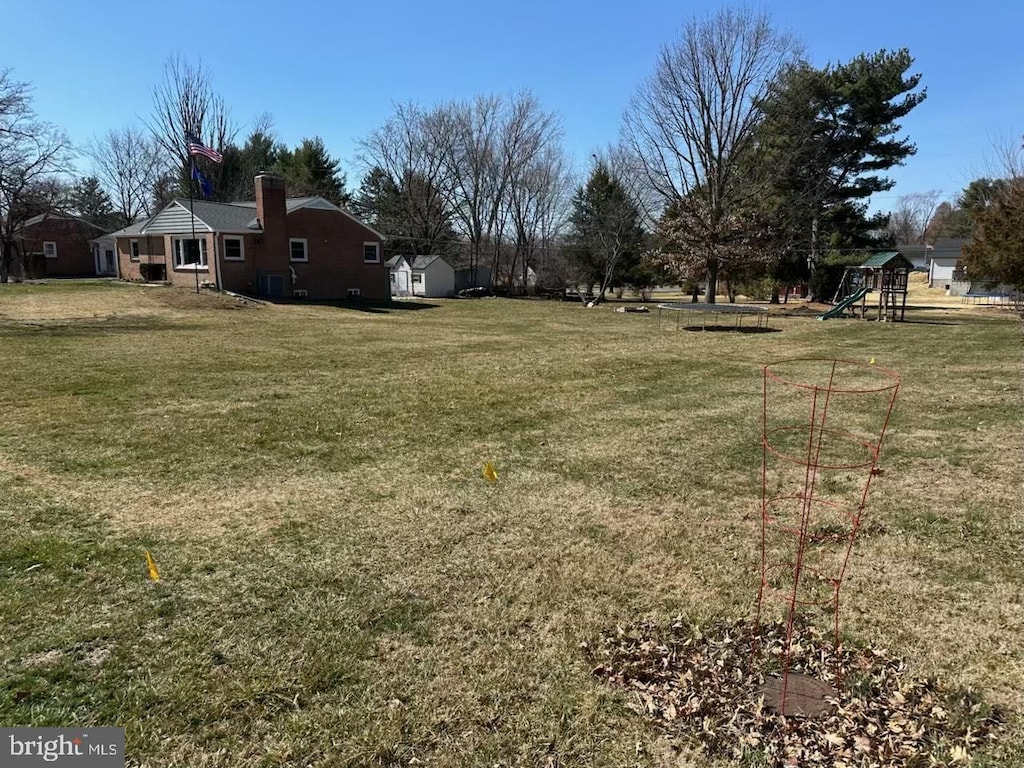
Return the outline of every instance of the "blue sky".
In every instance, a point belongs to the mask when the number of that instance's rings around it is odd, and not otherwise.
[[[718,8],[720,3],[524,0],[502,3],[435,0],[431,2],[268,2],[264,0],[175,3],[4,0],[5,41],[0,49],[0,67],[13,67],[14,78],[34,84],[36,109],[42,118],[61,125],[79,145],[107,129],[135,122],[150,112],[151,93],[169,53],[178,52],[201,60],[244,130],[260,112],[272,113],[279,138],[294,146],[303,136],[321,135],[331,153],[343,160],[350,188],[358,185],[357,141],[388,118],[393,103],[412,99],[426,106],[440,100],[529,89],[561,117],[567,148],[581,169],[592,153],[616,141],[623,111],[639,82],[651,72],[660,45],[674,38],[690,15]],[[813,64],[846,60],[862,52],[909,47],[929,96],[903,123],[919,152],[893,174],[897,188],[873,201],[873,208],[887,209],[898,195],[938,188],[951,196],[990,166],[995,142],[1019,141],[1024,127],[1024,1],[981,0],[972,4],[914,0],[846,2],[788,0],[762,4],[778,25],[800,37]]]

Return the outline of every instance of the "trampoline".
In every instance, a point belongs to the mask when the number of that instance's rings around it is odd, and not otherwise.
[[[756,329],[768,329],[768,308],[760,306],[739,304],[719,304],[676,302],[658,304],[659,329],[665,322],[670,328],[672,324],[672,312],[675,316],[674,326],[677,331],[682,327],[695,327],[696,323],[682,326],[682,318],[685,313],[692,315],[700,314],[700,326],[702,330],[709,328],[731,327],[737,329],[743,328],[743,317],[753,317],[753,322],[746,327]],[[723,325],[718,319],[728,321]]]

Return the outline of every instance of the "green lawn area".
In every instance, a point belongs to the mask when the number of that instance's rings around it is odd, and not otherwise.
[[[1024,509],[1021,322],[1006,312],[909,310],[903,325],[775,316],[772,334],[700,333],[659,329],[658,317],[538,301],[441,301],[377,311],[305,305],[261,306],[155,288],[103,283],[0,286],[0,647],[0,723],[7,725],[124,725],[130,766],[687,766],[655,725],[625,708],[629,697],[594,678],[580,645],[612,627],[643,619],[736,620],[752,616],[760,553],[761,365],[797,355],[870,360],[900,373],[903,383],[844,591],[843,628],[850,636],[908,658],[918,674],[973,688],[1013,713],[1003,740],[976,765],[1024,765]],[[164,578],[148,582],[143,552],[150,549]],[[495,462],[498,483],[480,477],[484,461]]]

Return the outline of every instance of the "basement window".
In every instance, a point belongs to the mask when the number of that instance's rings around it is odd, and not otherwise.
[[[349,288],[346,295],[350,298],[356,298],[360,297],[360,288]]]

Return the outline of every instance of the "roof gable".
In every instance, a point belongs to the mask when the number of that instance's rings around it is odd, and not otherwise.
[[[452,268],[450,264],[440,255],[419,255],[411,257],[407,257],[413,269],[422,270],[427,268],[439,261],[446,266]]]
[[[861,268],[882,268],[884,267],[913,269],[913,264],[899,251],[889,251],[875,254],[870,257],[861,264]]]

